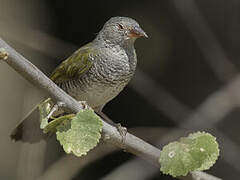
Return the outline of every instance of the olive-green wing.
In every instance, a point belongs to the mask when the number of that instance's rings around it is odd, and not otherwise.
[[[88,44],[82,47],[75,52],[68,58],[59,65],[53,72],[50,77],[52,81],[53,81],[58,84],[66,81],[81,77],[83,75],[89,70],[93,63],[93,58],[96,52],[95,48],[93,48],[91,43]]]

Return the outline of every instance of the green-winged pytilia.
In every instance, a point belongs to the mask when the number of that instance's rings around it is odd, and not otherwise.
[[[135,40],[140,37],[147,37],[146,33],[144,32],[136,21],[127,17],[113,17],[107,21],[101,30],[93,41],[85,45],[72,54],[72,55],[60,64],[53,72],[50,78],[60,87],[70,95],[79,101],[84,101],[97,112],[101,112],[104,105],[118,95],[128,83],[132,77],[135,71],[137,63],[137,59],[134,44]],[[34,134],[38,134],[41,130],[39,129],[39,122],[30,121],[33,117],[29,116],[16,127],[11,135],[12,139],[16,140],[20,140],[33,142],[38,141],[38,137],[34,138]],[[38,126],[37,130],[31,130],[33,125]]]

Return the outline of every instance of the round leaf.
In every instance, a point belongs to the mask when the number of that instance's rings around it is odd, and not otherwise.
[[[95,147],[99,141],[100,137],[101,137],[102,123],[100,118],[95,114],[93,110],[89,109],[85,109],[87,110],[83,110],[76,114],[76,116],[70,121],[68,120],[64,120],[58,127],[57,125],[57,131],[56,133],[58,141],[59,141],[66,153],[71,153],[71,151],[74,155],[79,156],[86,155],[88,151]]]
[[[161,166],[160,170],[165,174],[169,174],[175,177],[178,176],[186,176],[189,172],[193,171],[197,171],[209,169],[216,161],[219,155],[219,151],[218,144],[215,137],[208,133],[202,132],[198,132],[189,135],[188,137],[181,138],[179,142],[173,142],[163,147],[160,155],[159,162]]]

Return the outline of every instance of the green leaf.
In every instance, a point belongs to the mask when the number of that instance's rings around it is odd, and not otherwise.
[[[101,137],[102,123],[100,118],[96,115],[92,109],[85,109],[87,110],[83,110],[76,114],[76,115],[70,122],[69,119],[64,119],[61,124],[57,127],[57,133],[56,131],[57,138],[66,153],[71,153],[71,151],[74,155],[79,156],[86,155],[88,151],[95,147],[99,141],[100,137]]]
[[[51,99],[49,98],[47,99],[38,105],[40,116],[40,128],[42,129],[46,128],[45,127],[48,123],[48,119],[47,117],[51,110],[53,104],[52,103]]]
[[[200,167],[197,169],[195,170],[199,171],[206,170],[210,168],[216,161],[218,159],[219,153],[219,147],[215,137],[208,133],[204,132],[199,132],[191,134],[190,134],[187,139],[187,141],[183,139],[181,139],[179,140],[188,144],[192,147],[191,153],[192,157],[200,163]]]
[[[186,176],[189,172],[193,171],[197,171],[209,169],[216,161],[219,155],[219,149],[218,144],[215,137],[208,133],[202,132],[198,132],[189,135],[188,137],[181,138],[179,142],[173,142],[163,147],[160,155],[159,162],[161,166],[160,170],[165,174],[169,174],[174,177],[179,176]]]
[[[173,142],[165,146],[161,152],[159,161],[161,166],[160,170],[165,174],[169,174],[173,176],[173,177],[180,176],[186,176],[189,171],[193,171],[194,169],[198,168],[197,164],[191,156],[189,152],[190,150],[190,146],[179,142]]]
[[[62,123],[64,122],[62,121],[70,121],[74,118],[72,117],[75,117],[75,114],[69,114],[67,115],[61,116],[57,118],[56,118],[48,123],[44,128],[43,131],[45,133],[51,132],[55,133],[57,130],[57,126],[58,126]]]

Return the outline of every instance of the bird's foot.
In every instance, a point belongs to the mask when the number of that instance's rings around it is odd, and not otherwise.
[[[60,108],[64,106],[64,103],[62,102],[57,102],[52,108],[47,117],[47,119],[50,119],[54,113],[55,112],[59,110]]]
[[[127,128],[120,125],[122,124],[118,123],[117,125],[117,129],[122,138],[122,143],[124,144],[126,137],[127,132]]]
[[[88,106],[86,101],[78,101],[82,107],[83,110],[87,109],[91,109],[91,107],[89,105]]]

